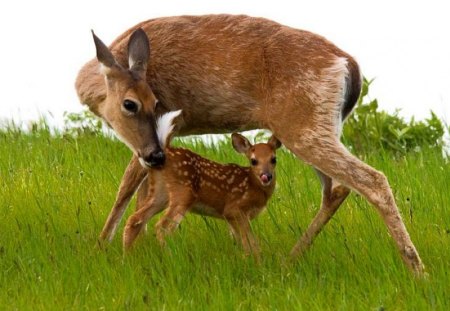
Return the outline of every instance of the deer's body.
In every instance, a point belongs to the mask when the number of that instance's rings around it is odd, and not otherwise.
[[[114,206],[100,237],[111,239],[128,202],[148,173],[139,163],[149,166],[163,163],[163,154],[155,143],[151,121],[154,114],[181,109],[183,114],[177,125],[177,135],[227,132],[259,128],[269,129],[294,154],[316,169],[322,183],[322,205],[316,217],[292,251],[292,254],[302,254],[333,215],[352,189],[358,192],[376,207],[395,241],[405,263],[415,272],[422,273],[423,265],[402,220],[386,177],[350,154],[340,142],[341,126],[357,101],[361,87],[361,76],[358,65],[353,58],[322,37],[312,33],[284,26],[266,19],[227,15],[209,15],[205,16],[185,16],[154,19],[140,23],[117,38],[110,47],[113,56],[104,55],[107,47],[97,48],[97,58],[87,63],[81,70],[77,79],[76,87],[81,101],[110,124],[135,153],[126,171]],[[135,76],[119,80],[107,70],[100,73],[99,60],[103,67],[113,69],[111,57],[122,67],[127,67],[127,44],[133,41],[130,35],[136,33],[139,27],[151,40],[151,51],[135,49],[143,44],[128,44],[128,55],[131,71],[137,63],[141,79],[150,85],[151,91],[137,90],[134,86]],[[135,119],[125,118],[119,120],[120,100],[127,99],[127,88],[132,90],[132,98],[137,97],[143,109],[138,111]],[[135,62],[136,55],[146,55],[150,58]],[[155,97],[162,103],[155,110],[153,101]],[[143,201],[145,190],[138,197],[138,204]],[[148,119],[148,127],[143,126]]]
[[[166,111],[183,110],[183,117],[177,124],[178,135],[213,133],[225,133],[234,131],[270,127],[279,113],[286,114],[292,109],[300,109],[304,112],[294,122],[300,124],[308,124],[315,112],[324,109],[315,99],[331,91],[342,97],[342,89],[336,88],[336,81],[323,81],[329,79],[327,71],[332,68],[331,74],[343,79],[345,74],[352,76],[351,82],[355,87],[354,102],[359,94],[360,75],[355,60],[325,39],[314,34],[284,26],[266,19],[227,15],[191,16],[160,18],[141,23],[130,29],[111,44],[111,50],[120,65],[127,67],[126,48],[130,34],[140,26],[150,37],[150,57],[146,77],[154,94]],[[98,69],[99,63],[95,58],[82,68],[77,79],[76,87],[81,101],[95,110],[106,97],[104,78]],[[332,109],[340,110],[342,103]],[[323,82],[330,82],[329,87]]]

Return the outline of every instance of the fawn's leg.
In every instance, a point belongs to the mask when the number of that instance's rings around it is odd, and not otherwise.
[[[142,181],[139,187],[136,192],[136,211],[145,206],[145,204],[148,200],[149,196],[151,196],[155,195],[154,191],[155,191],[151,178],[147,178],[148,174]]]
[[[123,246],[125,250],[129,249],[136,238],[141,231],[146,228],[146,225],[149,219],[166,208],[168,203],[168,195],[164,183],[161,179],[160,175],[155,172],[152,176],[149,176],[147,181],[148,187],[148,196],[144,202],[143,198],[141,202],[138,201],[138,206],[134,214],[131,215],[128,219],[124,230],[123,239]]]
[[[115,234],[118,225],[128,204],[136,190],[139,186],[147,174],[147,170],[143,168],[139,162],[137,157],[134,154],[129,164],[122,179],[116,199],[100,235],[100,240],[106,240],[111,241]]]
[[[350,192],[350,189],[342,185],[333,186],[333,180],[329,177],[318,170],[316,170],[322,184],[322,200],[320,209],[292,251],[291,255],[302,255],[311,245],[314,239],[333,216]]]
[[[194,202],[194,196],[190,187],[185,187],[178,185],[175,187],[168,186],[169,202],[169,206],[164,214],[158,222],[155,227],[156,231],[156,235],[161,245],[165,245],[165,237],[170,234],[176,229],[183,218],[185,214]]]
[[[260,250],[258,242],[252,232],[250,222],[247,216],[243,215],[239,217],[234,217],[226,220],[232,229],[233,234],[237,237],[239,237],[239,241],[241,242],[244,252],[246,256],[253,254],[257,262],[261,261],[260,260]]]
[[[135,211],[137,211],[142,208],[148,205],[148,200],[149,198],[158,194],[157,192],[155,193],[154,185],[152,183],[151,179],[146,177],[145,177],[141,184],[137,190],[136,195],[136,206]],[[147,223],[145,223],[145,224],[141,230],[145,233],[147,233]],[[150,169],[149,174],[147,175],[152,174]]]
[[[239,234],[235,229],[230,223],[227,219],[227,222],[229,226],[230,233],[232,237],[236,242],[240,242],[240,236]]]
[[[350,154],[334,135],[327,135],[325,131],[320,132],[313,130],[304,129],[300,134],[284,137],[278,136],[286,147],[292,151],[300,158],[312,165],[329,177],[354,190],[364,196],[378,211],[383,219],[401,254],[402,258],[409,268],[418,274],[423,274],[424,267],[417,251],[410,238],[395,202],[391,189],[385,176],[381,173]],[[300,240],[294,247],[292,253],[297,254],[304,243]]]

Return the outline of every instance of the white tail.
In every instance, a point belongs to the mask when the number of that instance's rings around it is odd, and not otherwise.
[[[156,126],[157,135],[160,145],[164,150],[169,143],[169,141],[168,140],[174,128],[174,119],[180,115],[182,111],[183,110],[176,110],[178,111],[174,111],[167,113],[166,113],[158,118]]]

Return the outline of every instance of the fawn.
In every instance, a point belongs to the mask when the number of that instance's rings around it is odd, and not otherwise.
[[[138,234],[152,216],[165,209],[165,213],[156,225],[156,236],[162,244],[166,235],[175,229],[188,211],[207,216],[219,218],[226,220],[230,226],[233,236],[240,241],[246,254],[254,253],[258,259],[259,248],[251,230],[249,221],[256,217],[265,207],[275,188],[276,150],[282,145],[273,135],[267,143],[260,143],[252,145],[246,137],[236,133],[232,133],[232,145],[237,152],[242,153],[249,159],[251,167],[244,167],[234,164],[220,164],[204,158],[187,149],[170,147],[168,144],[170,133],[173,129],[172,120],[180,114],[181,110],[174,112],[166,113],[157,121],[157,129],[158,137],[166,155],[166,161],[164,166],[159,168],[151,168],[147,178],[148,189],[147,200],[127,221],[123,238],[124,248],[129,249]]]

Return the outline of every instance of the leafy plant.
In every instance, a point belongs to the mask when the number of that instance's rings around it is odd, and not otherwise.
[[[370,100],[368,95],[370,86],[374,79],[368,80],[364,77],[362,91],[356,107],[346,122],[343,133],[343,142],[351,148],[354,152],[359,153],[375,152],[379,150],[389,151],[400,154],[404,154],[413,151],[419,151],[425,148],[437,148],[442,152],[444,145],[444,126],[441,120],[431,111],[431,116],[423,121],[417,121],[413,118],[408,122],[399,116],[399,109],[392,114],[379,110],[377,99]]]
[[[96,135],[101,134],[105,131],[102,121],[98,118],[92,113],[88,109],[78,113],[64,113],[64,134],[72,136],[77,136],[81,134]]]

